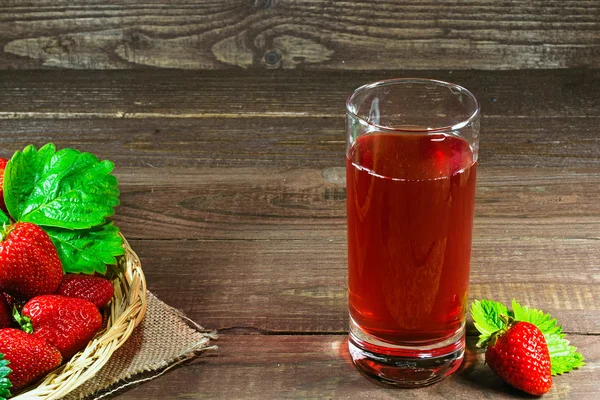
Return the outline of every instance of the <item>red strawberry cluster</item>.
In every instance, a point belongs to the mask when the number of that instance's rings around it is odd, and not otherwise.
[[[20,390],[49,372],[84,348],[102,327],[103,319],[99,309],[105,306],[113,298],[114,290],[111,282],[101,277],[106,272],[107,264],[115,264],[119,256],[123,255],[122,237],[110,219],[118,202],[119,189],[116,177],[110,173],[115,165],[108,160],[99,160],[95,155],[68,148],[57,150],[55,144],[49,143],[37,149],[32,144],[14,153],[10,161],[0,158],[0,400],[11,396],[11,390]]]
[[[102,317],[99,310],[110,301],[114,292],[113,283],[101,277],[82,275],[64,275],[62,265],[55,247],[47,233],[34,223],[17,222],[3,228],[0,250],[0,334],[0,352],[11,371],[7,377],[12,385],[12,390],[19,390],[40,378],[85,347],[102,326]],[[21,314],[17,311],[23,303]]]

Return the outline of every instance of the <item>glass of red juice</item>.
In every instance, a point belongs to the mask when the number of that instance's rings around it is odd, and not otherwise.
[[[469,277],[476,174],[479,140],[479,104],[471,92],[459,85],[428,79],[391,79],[359,87],[347,100],[347,138],[346,167],[348,242],[348,280],[350,321],[349,348],[354,363],[360,371],[380,381],[403,387],[416,387],[435,383],[456,370],[462,362],[465,345],[465,318]]]

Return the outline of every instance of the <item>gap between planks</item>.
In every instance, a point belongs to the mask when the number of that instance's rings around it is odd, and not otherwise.
[[[87,119],[91,118],[106,119],[120,118],[125,119],[154,119],[161,118],[184,119],[198,119],[221,118],[231,119],[242,118],[296,118],[300,117],[319,118],[337,118],[342,116],[331,114],[319,114],[304,112],[273,112],[251,113],[176,113],[137,112],[135,113],[125,112],[0,112],[0,119]]]
[[[344,118],[343,114],[318,113],[306,112],[272,112],[250,113],[185,113],[131,112],[118,112],[0,112],[0,120],[43,119],[159,119],[163,118],[168,119],[216,119],[220,118],[227,119],[273,118]],[[511,119],[541,118],[545,119],[568,118],[577,118],[582,119],[593,118],[588,115],[571,115],[567,116],[561,115],[509,115]],[[481,118],[507,118],[506,115],[483,114]]]
[[[234,326],[232,327],[222,328],[216,330],[219,335],[245,336],[250,335],[277,336],[324,336],[347,335],[348,331],[340,330],[342,331],[277,331],[253,327],[242,327]],[[583,332],[577,331],[565,330],[561,333],[572,335],[593,336],[600,336],[600,332]],[[467,324],[468,328],[466,333],[467,337],[478,336],[478,333],[473,329],[475,329],[471,324]]]

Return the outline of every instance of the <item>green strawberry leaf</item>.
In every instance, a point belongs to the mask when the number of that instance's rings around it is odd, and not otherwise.
[[[18,221],[34,223],[41,226],[71,229],[87,229],[105,223],[107,218],[114,213],[114,207],[119,204],[117,181],[111,173],[115,165],[109,161],[100,161],[93,154],[67,148],[57,151],[53,144],[49,143],[38,150],[32,145],[28,146],[22,151],[17,151],[7,165],[4,176],[4,197],[7,208],[11,216]]]
[[[12,371],[8,366],[10,362],[4,358],[4,354],[0,353],[0,400],[5,400],[10,397],[11,397],[11,393],[9,389],[12,385],[11,381],[8,378],[8,376]]]
[[[549,314],[546,314],[542,311],[537,309],[526,307],[522,307],[516,300],[512,300],[512,308],[515,320],[527,322],[534,324],[545,336],[549,335],[558,334],[562,331],[561,325],[557,325],[557,320],[552,318]]]
[[[76,230],[76,231],[53,227],[48,227],[44,228],[55,245],[62,263],[65,273],[81,273],[92,274],[96,272],[105,274],[107,270],[107,264],[112,265],[117,264],[116,256],[124,255],[123,241],[119,233],[119,228],[110,223],[98,227],[86,230]]]
[[[478,346],[483,347],[489,340],[493,333],[505,328],[506,324],[501,320],[500,315],[510,315],[507,307],[501,303],[485,299],[480,301],[477,300],[473,301],[471,308],[471,312],[475,326],[480,333]]]
[[[554,375],[565,373],[585,365],[583,356],[576,351],[576,347],[570,346],[570,342],[566,339],[561,327],[554,318],[540,310],[522,306],[514,300],[512,302],[512,311],[508,310],[505,306],[500,303],[488,300],[473,301],[471,312],[475,326],[480,333],[480,339],[478,346],[485,345],[494,332],[504,328],[504,324],[500,319],[500,315],[511,315],[515,320],[532,323],[543,333],[547,343],[550,356],[552,373]]]
[[[576,352],[576,347],[568,346],[572,349],[571,354],[562,356],[551,356],[551,363],[552,375],[557,375],[565,373],[577,368],[579,368],[585,365],[583,354]]]
[[[10,225],[10,219],[0,208],[0,228],[5,226]]]

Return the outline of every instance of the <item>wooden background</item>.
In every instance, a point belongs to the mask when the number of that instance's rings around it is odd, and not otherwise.
[[[0,67],[6,69],[34,69],[52,67],[83,69],[133,69],[157,67],[207,70],[242,68],[263,70],[267,68],[323,70],[474,69],[495,70],[502,69],[600,67],[600,4],[595,0],[412,0],[408,1],[244,0],[173,0],[122,0],[118,1],[86,0],[4,0],[0,5]]]
[[[246,1],[19,1],[0,1],[0,156],[6,157],[30,143],[75,147],[115,161],[122,194],[116,221],[142,259],[150,290],[203,325],[220,331],[220,350],[121,395],[118,399],[209,398],[399,398],[438,399],[519,398],[523,396],[500,382],[482,362],[470,335],[467,361],[458,374],[433,387],[408,391],[387,389],[370,382],[352,368],[346,348],[347,323],[344,152],[344,102],[349,92],[364,83],[388,77],[419,76],[453,81],[471,89],[482,103],[482,134],[473,249],[470,298],[516,299],[554,314],[589,361],[585,368],[558,378],[547,399],[595,399],[600,389],[600,69],[600,1],[583,1],[308,1],[278,0]]]

